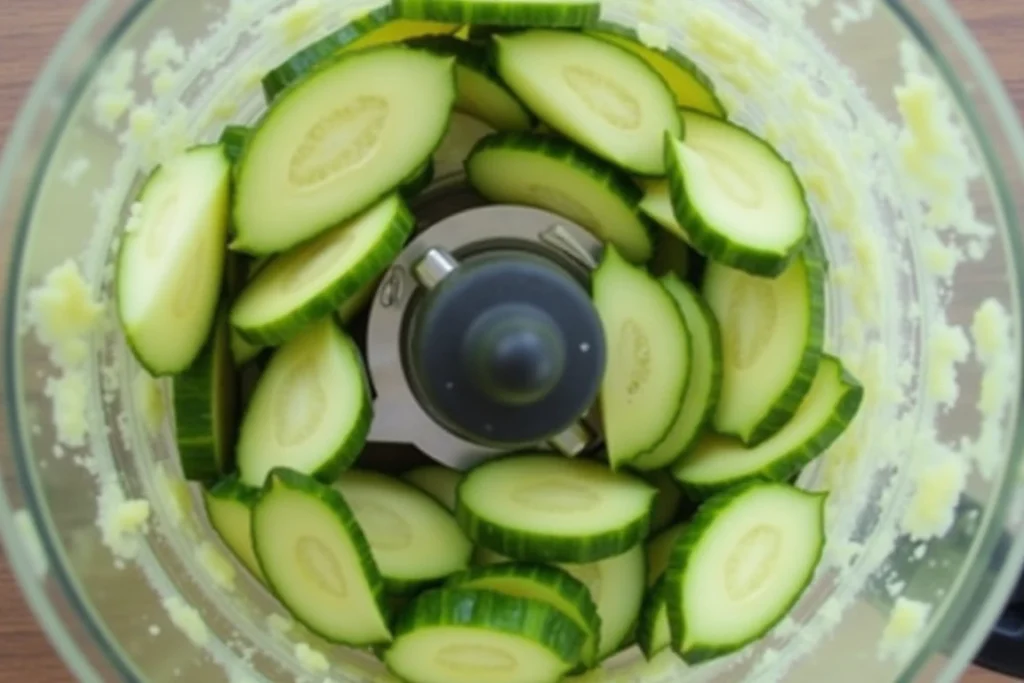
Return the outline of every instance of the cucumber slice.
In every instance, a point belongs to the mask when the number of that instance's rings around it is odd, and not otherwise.
[[[673,550],[677,541],[686,528],[688,523],[678,523],[664,530],[646,543],[647,563],[647,586],[652,589],[668,568]]]
[[[235,125],[229,125],[223,129],[219,142],[223,147],[225,155],[230,162],[234,165],[241,157],[251,131],[247,126]]]
[[[662,278],[661,284],[675,301],[686,322],[690,335],[692,355],[690,379],[679,412],[666,437],[655,448],[632,463],[633,468],[644,469],[657,469],[671,465],[691,449],[714,413],[721,390],[722,364],[722,345],[718,325],[713,314],[708,306],[691,286],[670,275]]]
[[[650,660],[671,646],[671,624],[668,613],[666,582],[663,578],[658,580],[646,595],[642,606],[638,623],[636,637],[637,643],[646,658]]]
[[[425,466],[409,471],[401,476],[404,480],[433,497],[450,511],[455,512],[457,489],[462,479],[462,473],[442,466]]]
[[[291,470],[275,469],[268,476],[262,494],[252,510],[252,528],[254,549],[269,586],[295,618],[315,633],[332,642],[355,646],[367,646],[390,642],[391,636],[387,622],[382,579],[372,558],[369,545],[342,495],[331,487]]]
[[[691,245],[708,257],[732,267],[762,276],[776,276],[783,272],[808,239],[810,214],[804,191],[791,165],[767,143],[741,127],[697,112],[687,112],[683,115],[686,131],[685,142],[669,136],[665,137],[665,154],[674,212]]]
[[[674,96],[662,78],[642,59],[628,50],[602,39],[582,33],[533,30],[495,36],[495,62],[498,73],[509,87],[544,123],[623,169],[644,176],[663,176],[666,171],[664,136],[682,137],[683,125]]]
[[[650,264],[650,271],[657,277],[672,275],[685,280],[689,277],[691,269],[690,265],[693,258],[693,254],[690,248],[684,241],[670,235],[662,235],[657,244],[654,257]]]
[[[808,392],[822,355],[825,317],[825,276],[820,262],[802,253],[779,278],[772,280],[760,278],[714,263],[709,264],[705,277],[703,291],[704,298],[720,325],[723,354],[721,394],[712,422],[715,433],[739,437],[746,445],[755,446],[778,431],[788,422]]]
[[[223,306],[212,331],[211,337],[192,366],[173,380],[174,409],[178,452],[185,478],[194,481],[213,481],[233,468],[239,407],[239,381],[231,351],[226,306]]]
[[[262,582],[264,578],[253,548],[252,533],[252,509],[260,495],[260,490],[242,485],[234,475],[204,490],[203,494],[205,507],[211,526],[224,543],[245,567],[258,579]]]
[[[295,54],[264,76],[262,83],[267,102],[271,102],[288,87],[344,52],[359,50],[381,45],[400,42],[418,36],[452,33],[459,29],[457,25],[434,22],[394,19],[394,14],[390,8],[386,7],[372,11],[329,35],[311,44]]]
[[[508,563],[473,569],[450,578],[446,585],[450,588],[462,588],[496,591],[507,595],[541,601],[554,607],[571,618],[587,635],[581,658],[584,665],[593,666],[596,662],[601,626],[596,606],[587,587],[567,572],[552,565],[517,563]]]
[[[652,231],[636,207],[641,194],[629,178],[598,158],[559,138],[526,133],[503,133],[480,140],[466,162],[466,171],[470,184],[484,197],[494,202],[532,206],[557,213],[589,230],[602,240],[614,244],[631,262],[644,263],[653,255]]]
[[[586,634],[572,619],[547,603],[490,591],[459,588],[429,591],[418,597],[399,617],[395,626],[394,642],[384,655],[384,661],[392,672],[411,683],[555,683],[579,662]]]
[[[431,159],[426,162],[404,181],[402,183],[399,189],[399,194],[407,201],[414,199],[428,189],[432,183],[435,177],[435,168],[433,160]]]
[[[177,156],[155,170],[143,187],[119,250],[115,283],[118,315],[128,344],[139,363],[153,376],[177,375],[192,365],[210,336],[224,279],[225,242],[227,237],[231,166],[221,145],[194,148]]]
[[[456,109],[486,123],[497,130],[520,131],[530,130],[535,122],[531,113],[501,81],[490,65],[486,48],[447,35],[443,36],[429,36],[408,41],[409,46],[456,58],[455,76],[458,94],[455,105]]]
[[[389,46],[348,54],[316,71],[274,101],[253,132],[236,170],[234,221],[237,233],[232,249],[257,255],[279,252],[301,244],[369,209],[392,191],[427,161],[445,134],[455,94],[453,60],[403,46]]]
[[[784,484],[759,482],[734,489],[708,501],[678,540],[666,574],[668,607],[674,649],[687,663],[694,664],[732,652],[762,637],[787,614],[811,581],[825,543],[824,514],[826,495],[805,492]]]
[[[379,278],[368,283],[353,295],[346,299],[337,309],[337,316],[339,321],[343,326],[351,323],[353,319],[363,312],[371,303],[377,291],[380,282]]]
[[[379,278],[399,254],[412,231],[415,219],[398,195],[392,195],[374,207],[352,220],[292,251],[275,258],[252,280],[232,307],[231,323],[250,342],[267,345],[276,345],[289,339],[310,324],[335,312],[339,305]]]
[[[690,369],[690,336],[681,313],[672,296],[647,272],[626,262],[613,247],[609,247],[593,278],[593,300],[604,326],[609,360],[601,391],[601,405],[608,457],[614,470],[626,465],[646,467],[648,457],[667,437],[678,416],[689,381]]]
[[[468,567],[473,547],[449,512],[430,496],[411,485],[381,474],[364,471],[348,471],[334,484],[348,503],[365,535],[389,593],[404,593],[423,585],[441,580]]]
[[[638,619],[644,595],[646,564],[643,546],[639,545],[624,553],[595,563],[581,564],[563,564],[559,566],[587,586],[601,619],[601,633],[597,659],[602,660],[617,652],[629,636]]]
[[[655,490],[640,478],[610,471],[598,462],[545,454],[512,456],[484,463],[467,473],[458,490],[456,516],[471,538],[480,545],[517,559],[530,561],[591,562],[622,553],[635,545],[647,535]]]
[[[465,173],[465,163],[479,142],[494,133],[494,129],[487,124],[471,116],[455,111],[451,116],[449,127],[445,136],[435,154],[434,159],[437,177],[441,179],[447,179],[455,177],[462,177]]]
[[[258,488],[273,469],[285,466],[330,482],[355,461],[365,442],[372,418],[372,405],[360,354],[355,344],[329,318],[309,328],[276,352],[262,376],[242,422],[237,452],[240,480],[244,484]]]
[[[496,26],[537,26],[576,28],[590,25],[598,19],[600,12],[600,0],[392,0],[392,7],[398,16],[413,19],[426,19],[467,24],[478,24]]]
[[[659,180],[646,183],[643,197],[638,206],[641,212],[676,238],[687,244],[691,244],[688,232],[680,224],[676,216],[672,200],[670,184],[667,180]]]
[[[662,470],[646,474],[645,479],[658,490],[652,509],[652,516],[650,534],[658,534],[678,520],[683,503],[683,493],[678,483],[668,471]]]
[[[656,71],[665,81],[675,96],[678,106],[696,110],[718,118],[726,118],[727,112],[717,96],[713,81],[692,61],[674,49],[662,50],[643,45],[637,36],[636,31],[603,21],[595,34],[604,39],[630,51],[640,57]]]
[[[690,494],[697,498],[707,497],[748,480],[787,481],[828,449],[846,429],[860,408],[863,398],[863,388],[843,368],[839,360],[826,356],[822,360],[810,389],[793,418],[775,434],[755,447],[749,448],[734,439],[711,434],[705,435],[691,452],[674,467],[673,474]]]

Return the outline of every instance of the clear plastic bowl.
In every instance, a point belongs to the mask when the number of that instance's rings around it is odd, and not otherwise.
[[[967,664],[1000,611],[1024,561],[1024,447],[1019,422],[1022,233],[1018,213],[1024,193],[1024,138],[1007,98],[969,36],[945,3],[935,0],[833,3],[826,0],[622,0],[606,3],[606,18],[641,28],[648,40],[668,39],[712,75],[732,116],[776,142],[802,174],[830,256],[829,346],[867,385],[867,403],[852,431],[801,479],[805,486],[831,489],[829,551],[812,587],[784,623],[744,653],[689,671],[670,654],[645,664],[633,650],[617,656],[589,681],[729,680],[952,680]],[[223,552],[203,519],[199,496],[180,481],[166,406],[168,387],[142,378],[120,339],[110,305],[92,311],[87,302],[107,300],[115,238],[139,181],[159,156],[196,140],[213,140],[225,123],[254,120],[263,106],[257,76],[293,51],[379,2],[249,0],[195,2],[96,0],[88,6],[60,44],[16,125],[0,168],[0,225],[4,226],[7,286],[3,394],[10,445],[3,450],[0,531],[27,598],[61,654],[79,680],[389,680],[371,655],[330,646],[270,615],[283,611],[240,567],[229,591],[210,555]],[[325,654],[330,670],[320,670],[308,647]]]

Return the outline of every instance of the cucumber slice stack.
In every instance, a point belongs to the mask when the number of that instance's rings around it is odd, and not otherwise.
[[[210,524],[228,548],[303,624],[334,643],[372,648],[395,673],[411,683],[551,683],[585,670],[635,642],[648,658],[670,647],[692,664],[733,651],[768,632],[808,587],[822,550],[824,497],[783,484],[830,446],[857,416],[864,390],[823,347],[827,226],[813,226],[803,188],[789,163],[755,134],[728,120],[708,75],[680,53],[642,45],[634,31],[599,23],[597,0],[395,0],[305,48],[265,76],[268,109],[257,121],[225,127],[218,145],[190,148],[151,173],[134,206],[117,263],[117,305],[125,336],[139,362],[153,375],[173,377],[176,433],[184,477],[200,482]],[[401,475],[352,470],[370,432],[373,400],[357,342],[359,318],[416,226],[408,201],[464,181],[486,201],[544,208],[591,231],[606,247],[590,283],[610,351],[599,403],[605,460],[529,452],[491,460],[465,474],[430,465]],[[240,365],[258,382],[239,421]]]
[[[463,527],[476,543],[499,553],[523,560],[586,563],[618,555],[634,546],[647,535],[650,522],[650,510],[656,491],[641,479],[625,473],[615,473],[593,461],[538,454],[512,457],[490,461],[469,472],[459,487],[456,514]]]

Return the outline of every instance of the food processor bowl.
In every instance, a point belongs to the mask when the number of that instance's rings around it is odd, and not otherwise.
[[[946,3],[936,0],[833,2],[826,0],[608,0],[601,19],[635,30],[646,43],[672,45],[708,72],[732,118],[764,136],[793,162],[805,185],[830,260],[827,344],[866,386],[865,405],[852,429],[799,479],[806,488],[830,491],[828,548],[813,583],[788,617],[759,642],[730,657],[690,669],[669,652],[648,663],[632,648],[583,678],[589,681],[955,680],[993,625],[1024,563],[1024,438],[1020,426],[1022,203],[1024,192],[1024,135],[1006,96],[980,52]],[[382,3],[369,0],[211,0],[204,2],[93,0],[59,44],[11,134],[0,168],[0,216],[6,257],[3,417],[10,442],[3,451],[0,532],[28,602],[78,680],[392,681],[373,653],[331,646],[299,627],[221,546],[205,519],[200,491],[180,478],[169,411],[170,386],[142,374],[121,339],[110,294],[119,233],[143,178],[167,153],[217,137],[225,124],[252,122],[265,107],[259,77],[302,46]]]

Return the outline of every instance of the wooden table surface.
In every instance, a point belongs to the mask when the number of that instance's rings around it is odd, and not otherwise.
[[[84,0],[61,0],[53,3],[36,0],[0,0],[0,146],[5,138],[22,99],[50,49]],[[72,679],[39,629],[24,603],[12,574],[0,555],[0,683],[64,683]],[[1019,111],[1024,112],[1024,49],[1019,46],[1024,37],[1024,4],[1019,0],[954,0],[954,4],[966,19],[1010,89]],[[964,683],[1004,683],[1010,679],[979,670],[972,670],[964,677]]]

